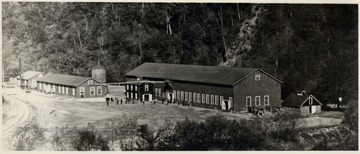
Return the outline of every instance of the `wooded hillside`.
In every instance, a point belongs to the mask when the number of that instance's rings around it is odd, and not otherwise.
[[[3,64],[6,75],[15,77],[20,73],[19,66],[19,58],[22,62],[22,71],[31,70],[90,76],[90,68],[96,65],[98,60],[107,68],[107,81],[112,82],[123,81],[125,73],[144,62],[155,62],[229,66],[234,67],[258,67],[283,80],[283,98],[291,92],[304,89],[315,94],[326,102],[336,102],[338,97],[342,96],[345,102],[350,99],[357,99],[358,67],[358,5],[312,5],[288,4],[284,5],[272,4],[243,4],[229,3],[225,4],[207,3],[49,3],[2,2],[2,42]]]

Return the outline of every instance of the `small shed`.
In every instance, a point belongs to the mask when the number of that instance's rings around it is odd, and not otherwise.
[[[292,108],[297,110],[298,109],[301,114],[311,114],[320,113],[321,111],[321,107],[322,105],[319,100],[316,99],[313,95],[302,92],[303,93],[292,93],[283,101],[282,106]]]

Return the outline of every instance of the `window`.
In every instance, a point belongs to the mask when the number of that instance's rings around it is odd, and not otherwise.
[[[201,99],[201,94],[199,93],[197,93],[197,102],[200,103],[202,102],[200,101]]]
[[[188,101],[188,92],[185,92],[185,101]]]
[[[72,88],[72,93],[75,97],[75,88]]]
[[[246,107],[250,107],[251,105],[251,96],[247,96],[246,99]]]
[[[196,93],[193,93],[193,102],[196,102],[197,101],[196,97]]]
[[[255,77],[255,81],[260,81],[260,74],[256,74]]]
[[[102,95],[102,86],[97,86],[97,95]]]
[[[311,96],[309,99],[309,105],[312,105],[313,104],[313,100]]]
[[[132,92],[133,88],[133,85],[130,85],[130,89]]]
[[[54,93],[55,93],[55,89],[56,91],[55,85],[51,85],[51,92]]]
[[[173,90],[173,98],[176,99],[177,98],[176,95],[177,97],[176,90]]]
[[[206,104],[209,104],[209,94],[206,94]]]
[[[264,98],[264,105],[269,105],[269,95],[265,95]]]
[[[214,105],[214,95],[211,95],[211,104]]]
[[[134,85],[134,88],[136,92],[137,90],[137,85]]]
[[[184,100],[184,91],[181,91],[181,100]]]
[[[205,94],[202,94],[202,103],[205,103]]]
[[[88,80],[88,85],[93,85],[93,80]]]
[[[66,87],[66,94],[68,94],[68,87]]]
[[[223,96],[220,96],[220,102],[221,104],[223,100]]]
[[[59,84],[58,89],[58,93],[61,93],[61,86]]]
[[[232,97],[229,97],[229,108],[232,108],[233,106],[233,102]]]
[[[134,93],[135,97],[135,99],[139,99],[137,97],[137,93]]]
[[[91,86],[93,87],[90,87],[90,95],[95,95],[95,87]]]
[[[130,98],[129,93],[130,92],[126,92],[127,96],[127,98]]]
[[[215,105],[219,105],[219,96],[217,95],[215,95]]]
[[[155,96],[159,96],[158,92],[158,88],[155,88]]]
[[[260,106],[260,96],[255,96],[255,106]]]
[[[192,101],[192,92],[189,92],[189,101]]]
[[[180,100],[181,98],[181,92],[179,91],[177,91],[177,99]]]
[[[133,98],[133,93],[131,91],[129,94],[130,98]]]
[[[63,95],[65,92],[65,88],[66,87],[62,86],[62,91]]]
[[[83,95],[85,95],[85,88],[84,87],[80,87],[79,92],[80,96]]]
[[[149,91],[149,85],[145,85],[145,91]]]
[[[129,85],[126,85],[126,90],[129,90]]]

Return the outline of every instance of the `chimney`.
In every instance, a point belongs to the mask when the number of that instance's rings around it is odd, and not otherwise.
[[[307,90],[303,90],[299,93],[297,93],[297,96],[303,96],[304,93],[305,95],[306,91]]]

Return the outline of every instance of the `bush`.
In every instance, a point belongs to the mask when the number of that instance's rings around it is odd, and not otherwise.
[[[12,139],[14,149],[18,151],[28,151],[35,150],[37,146],[41,145],[46,142],[46,138],[44,136],[44,129],[40,127],[41,126],[37,123],[31,123],[29,124],[25,125],[27,126],[17,128],[16,132],[15,132],[13,140]]]

